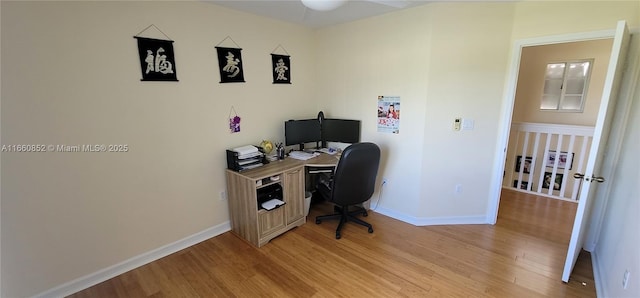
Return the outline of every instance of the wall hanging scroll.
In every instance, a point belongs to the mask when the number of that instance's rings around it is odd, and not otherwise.
[[[133,37],[137,40],[138,45],[138,49],[142,74],[142,81],[178,81],[175,62],[175,57],[172,40],[158,28],[152,24]],[[154,27],[164,35],[168,39],[166,40],[138,36],[149,28]]]
[[[280,45],[271,52],[272,64],[273,84],[291,84],[291,72],[290,57],[284,48]],[[280,47],[287,55],[277,54],[274,52]]]
[[[243,63],[241,55],[241,48],[228,36],[216,46],[217,52],[220,76],[220,83],[245,82],[244,78],[243,69]],[[227,39],[231,40],[239,48],[220,47],[219,45]]]

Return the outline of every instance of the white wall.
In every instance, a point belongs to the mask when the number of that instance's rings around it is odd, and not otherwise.
[[[513,40],[554,35],[571,34],[613,29],[617,20],[626,20],[630,27],[638,26],[640,20],[637,1],[569,1],[519,1],[515,7],[515,12],[512,36]]]
[[[321,109],[327,116],[363,119],[362,139],[380,143],[384,153],[379,177],[387,177],[390,183],[373,197],[383,197],[378,210],[416,224],[483,222],[486,215],[497,140],[503,102],[502,92],[514,39],[586,31],[612,29],[618,19],[627,19],[632,27],[640,25],[637,2],[597,4],[576,2],[548,3],[463,3],[433,4],[365,20],[314,31],[197,2],[2,2],[2,144],[59,144],[124,143],[132,149],[127,154],[77,153],[2,153],[2,297],[32,295],[228,221],[227,205],[217,197],[224,188],[224,148],[283,137],[282,121],[295,117],[313,117]],[[134,34],[154,23],[175,41],[179,83],[141,82]],[[244,49],[246,84],[218,84],[214,46],[228,35]],[[402,101],[401,134],[377,134],[375,110],[377,95],[398,95]],[[271,85],[269,53],[281,43],[292,56],[293,86]],[[243,119],[241,134],[228,134],[227,117],[232,104]],[[475,130],[456,132],[451,130],[454,116],[475,119]],[[585,19],[565,19],[567,14],[554,11],[559,6],[568,7]],[[454,185],[462,183],[463,193],[454,195]]]
[[[422,138],[421,129],[424,125],[424,117],[428,70],[430,27],[416,20],[429,19],[428,10],[414,10],[416,9],[320,30],[317,37],[318,84],[327,87],[319,89],[319,96],[324,104],[321,108],[327,117],[342,117],[362,120],[362,141],[373,141],[381,147],[382,157],[378,178],[380,182],[384,176],[389,178],[379,205],[406,215],[413,213],[419,203],[420,181],[422,174],[418,166],[422,159]],[[401,113],[400,134],[382,134],[377,132],[377,98],[379,96],[401,96]],[[374,198],[379,198],[379,194],[374,194]]]
[[[496,124],[493,120],[498,116],[509,45],[512,6],[495,4],[430,4],[418,8],[321,30],[318,36],[319,83],[327,87],[320,92],[326,114],[363,119],[363,140],[374,141],[382,146],[383,158],[379,176],[387,178],[388,184],[373,197],[374,204],[380,196],[379,211],[416,224],[426,224],[434,218],[448,221],[452,217],[478,217],[473,220],[483,220],[487,202],[480,194],[488,192],[489,175],[478,175],[491,166],[491,160],[482,157],[493,154],[493,143],[471,149],[470,144],[496,138]],[[375,109],[378,95],[401,96],[400,134],[377,133]],[[452,126],[455,116],[475,119],[476,127],[474,131],[454,132]],[[453,191],[456,183],[463,184],[463,193],[455,196]]]
[[[431,64],[428,79],[428,93],[425,117],[422,170],[420,215],[424,217],[446,219],[443,223],[486,223],[487,197],[491,187],[491,168],[498,133],[498,122],[502,97],[502,88],[506,79],[506,72],[510,47],[511,25],[513,21],[513,4],[487,3],[436,4],[434,12]],[[472,130],[453,131],[453,122],[456,117],[473,120],[476,127]],[[457,195],[454,191],[458,183],[462,186],[462,192]]]
[[[312,31],[301,27],[237,12],[200,2],[2,2],[2,144],[128,144],[129,153],[2,153],[2,297],[23,297],[33,295],[228,221],[227,203],[219,198],[219,192],[225,190],[225,149],[267,139],[282,141],[284,120],[316,115],[317,107],[307,94],[314,84]],[[153,23],[175,41],[177,82],[142,82],[135,35]],[[228,35],[242,47],[246,83],[220,84],[214,47]],[[272,85],[270,54],[280,43],[292,57],[292,85]],[[229,134],[228,117],[232,105],[242,118],[240,134]],[[163,35],[152,29],[145,33],[159,37]]]

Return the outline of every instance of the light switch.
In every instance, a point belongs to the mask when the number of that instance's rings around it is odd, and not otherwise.
[[[462,130],[473,130],[474,128],[474,120],[472,119],[462,119]]]

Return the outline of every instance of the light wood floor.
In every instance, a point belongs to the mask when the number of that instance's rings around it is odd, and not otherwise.
[[[230,233],[226,233],[131,271],[75,294],[71,297],[324,297],[596,297],[589,254],[582,254],[569,283],[561,283],[561,274],[576,204],[540,197],[528,197],[517,192],[504,190],[497,225],[463,225],[416,227],[373,212],[365,219],[374,225],[375,232],[368,235],[366,228],[350,223],[344,227],[341,240],[334,239],[335,221],[325,221],[317,226],[312,220],[313,216],[331,212],[329,205],[314,205],[307,223],[275,239],[261,248],[255,248]]]

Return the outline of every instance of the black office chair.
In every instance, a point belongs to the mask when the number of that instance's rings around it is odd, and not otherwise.
[[[374,192],[375,183],[380,160],[380,149],[376,144],[370,143],[357,143],[349,146],[343,151],[340,159],[334,174],[328,185],[322,184],[318,184],[318,190],[325,199],[335,204],[334,210],[338,213],[316,217],[316,224],[320,224],[322,220],[329,219],[340,219],[336,232],[336,239],[341,239],[341,230],[345,222],[351,221],[367,227],[369,233],[373,233],[373,229],[372,225],[354,216],[361,214],[366,217],[368,215],[366,210],[360,205],[371,197]],[[351,212],[348,207],[356,207]]]

